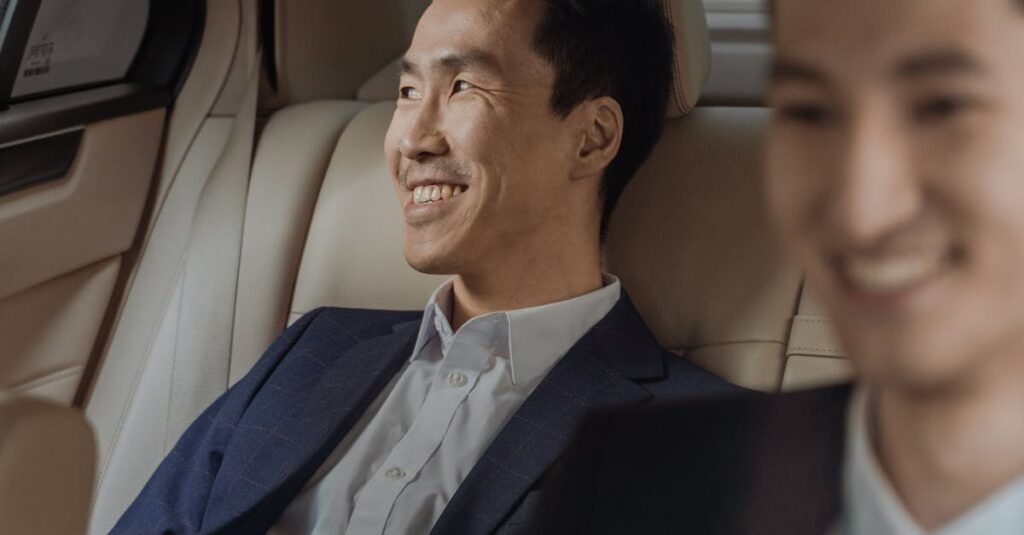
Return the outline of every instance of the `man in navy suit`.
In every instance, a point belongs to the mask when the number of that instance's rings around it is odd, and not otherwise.
[[[404,59],[397,106],[385,143],[398,199],[403,207],[405,258],[424,273],[455,275],[433,294],[423,313],[328,309],[313,311],[288,328],[250,372],[192,424],[115,527],[121,533],[510,533],[525,530],[539,499],[544,473],[563,451],[572,427],[593,407],[636,404],[654,399],[678,399],[727,392],[735,388],[660,348],[615,277],[600,272],[600,245],[617,198],[659,138],[673,79],[673,33],[660,0],[437,0],[426,10]]]

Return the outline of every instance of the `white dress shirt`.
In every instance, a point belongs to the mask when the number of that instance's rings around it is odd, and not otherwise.
[[[924,535],[928,533],[917,524],[907,511],[882,470],[875,456],[870,435],[868,394],[865,388],[859,386],[855,391],[848,409],[846,455],[843,478],[843,517],[835,532],[845,535]],[[989,497],[958,518],[932,534],[936,535],[1024,535],[1024,476]]]
[[[614,307],[620,296],[620,283],[606,274],[604,288],[573,299],[532,308],[488,314],[474,318],[453,333],[449,320],[452,308],[452,281],[445,282],[428,301],[411,359],[380,394],[279,519],[271,534],[404,534],[427,533],[437,521],[448,502],[503,426],[564,354]]]

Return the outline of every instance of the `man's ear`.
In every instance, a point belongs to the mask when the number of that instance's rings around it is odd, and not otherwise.
[[[624,123],[621,107],[615,99],[605,96],[581,103],[575,111],[581,126],[581,137],[577,152],[574,156],[576,160],[572,175],[573,179],[590,177],[602,174],[618,153],[622,139]]]

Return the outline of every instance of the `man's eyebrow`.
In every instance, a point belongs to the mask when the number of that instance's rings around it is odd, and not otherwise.
[[[400,62],[400,74],[405,75],[419,76],[420,73],[419,68],[416,64],[407,59],[408,58],[403,57]]]
[[[781,82],[792,81],[809,83],[821,85],[829,85],[828,77],[821,71],[811,66],[794,61],[783,59],[778,59],[772,63],[771,74],[771,80],[776,83]]]
[[[897,64],[894,71],[897,78],[915,78],[927,76],[950,74],[963,74],[978,73],[983,70],[982,66],[967,54],[958,50],[946,49],[936,49],[913,55]]]
[[[495,72],[501,72],[500,65],[496,56],[487,51],[476,49],[447,53],[435,60],[435,64],[443,69],[451,71],[464,69],[470,67],[481,68]]]
[[[501,72],[500,63],[495,55],[483,50],[466,50],[445,53],[439,57],[430,61],[430,67],[446,71],[455,71],[470,68],[479,68],[497,73]],[[407,58],[403,58],[400,63],[400,72],[404,75],[421,76],[421,70],[419,65]]]

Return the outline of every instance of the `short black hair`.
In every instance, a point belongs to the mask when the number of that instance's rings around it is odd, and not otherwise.
[[[624,118],[624,131],[619,152],[604,173],[601,190],[603,205],[600,229],[602,242],[606,236],[610,217],[623,190],[641,165],[645,162],[661,135],[673,80],[674,34],[662,0],[541,0],[545,5],[534,36],[534,49],[554,67],[555,75],[551,104],[554,112],[564,117],[584,101],[608,95],[620,104]]]

